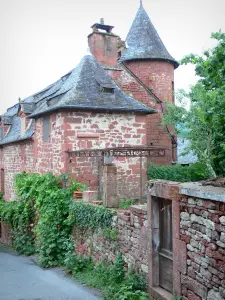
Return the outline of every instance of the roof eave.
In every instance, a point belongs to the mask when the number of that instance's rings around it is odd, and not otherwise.
[[[43,115],[53,112],[61,110],[70,110],[72,109],[80,111],[88,111],[111,112],[117,112],[130,113],[149,114],[153,114],[158,112],[150,107],[149,110],[139,109],[141,110],[136,109],[134,110],[130,109],[118,108],[119,109],[114,108],[96,107],[83,107],[83,108],[76,106],[62,106],[60,107],[54,107],[48,110],[35,114],[33,114],[27,117],[27,118],[31,119],[35,119]]]
[[[32,140],[33,134],[32,135],[32,136],[24,138],[22,138],[10,141],[3,143],[0,142],[0,147],[3,146],[10,144],[24,141],[28,140]]]
[[[158,61],[156,60],[161,61],[166,61],[172,64],[173,64],[175,70],[176,69],[179,67],[179,63],[175,60],[163,58],[158,58],[146,57],[141,58],[137,57],[138,58],[132,57],[125,57],[125,55],[123,59],[123,57],[118,61],[121,62],[129,61],[144,60],[149,60],[154,61],[152,60]]]

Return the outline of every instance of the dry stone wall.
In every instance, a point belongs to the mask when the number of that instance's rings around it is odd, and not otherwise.
[[[181,282],[183,299],[196,300],[204,299],[211,300],[220,300],[225,299],[225,203],[186,196],[181,198],[180,205],[180,239],[186,243],[187,249],[187,273],[181,275]]]
[[[136,206],[132,206],[129,210],[120,210],[113,219],[112,228],[116,229],[118,234],[114,241],[104,237],[104,231],[101,230],[94,233],[90,232],[81,232],[75,227],[73,235],[76,246],[76,253],[81,254],[90,255],[96,261],[101,261],[105,259],[110,261],[114,260],[117,253],[120,252],[122,253],[128,269],[132,269],[147,274],[148,272],[148,259],[147,255],[148,245],[148,236],[147,213],[147,209],[146,205],[140,205]]]

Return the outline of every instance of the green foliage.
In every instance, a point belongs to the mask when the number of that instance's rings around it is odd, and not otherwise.
[[[94,231],[100,229],[110,228],[112,220],[113,215],[115,215],[115,211],[111,210],[108,209],[102,206],[95,206],[91,204],[82,202],[83,201],[76,201],[78,202],[73,202],[71,206],[70,207],[70,211],[67,223],[73,225],[77,228],[82,230],[86,230],[90,229]]]
[[[135,200],[133,199],[123,199],[121,200],[120,201],[119,208],[124,209],[128,209],[130,206],[135,204]]]
[[[65,221],[69,214],[69,208],[72,201],[72,192],[83,185],[74,181],[66,188],[68,181],[68,175],[56,176],[49,174],[39,175],[41,174],[28,174],[24,172],[15,176],[15,187],[18,200],[10,202],[5,202],[1,199],[0,206],[0,215],[1,219],[10,225],[12,230],[13,246],[19,252],[25,254],[32,254],[36,251],[39,255],[39,261],[42,266],[46,267],[59,265],[64,261],[65,255],[73,245],[71,238],[72,225],[68,225]]]
[[[118,239],[118,230],[116,228],[110,229],[112,228],[106,228],[105,230],[104,228],[103,235],[106,239],[107,239],[115,241]]]
[[[67,252],[66,257],[65,255],[64,265],[69,273],[70,273],[75,276],[76,273],[82,272],[93,269],[93,263],[91,257],[86,256],[82,255],[77,255],[76,253],[72,252]]]
[[[144,276],[139,274],[132,273],[126,276],[125,274],[124,267],[125,264],[121,254],[118,254],[113,264],[109,264],[108,262],[103,262],[97,265],[90,266],[89,262],[82,256],[84,266],[77,271],[77,267],[75,272],[73,266],[73,261],[75,261],[74,265],[77,266],[77,258],[75,257],[80,257],[73,253],[70,259],[66,258],[66,266],[75,277],[77,279],[81,282],[87,285],[98,288],[103,289],[104,300],[119,300],[123,299],[130,300],[147,300],[149,295],[144,291],[147,287],[147,282]]]
[[[61,178],[50,174],[41,175],[43,182],[38,188],[38,193],[36,196],[35,207],[37,210],[39,216],[37,225],[35,228],[35,232],[37,236],[37,241],[36,245],[39,258],[40,265],[44,267],[50,267],[60,265],[63,263],[66,254],[72,243],[71,236],[72,227],[65,222],[69,214],[69,208],[72,202],[72,194],[75,188],[77,188],[76,184],[72,184],[69,188],[61,188]]]
[[[15,250],[22,254],[29,255],[33,254],[35,252],[34,241],[35,237],[33,233],[33,228],[35,220],[34,200],[26,196],[26,193],[20,195],[20,188],[24,179],[25,173],[23,173],[16,175],[15,179],[15,183],[17,194],[20,197],[18,201],[5,202],[1,196],[0,205],[0,218],[6,223],[10,225],[11,229],[12,239]]]
[[[181,63],[186,64],[190,63],[195,65],[195,72],[200,78],[198,82],[191,89],[189,93],[183,93],[183,99],[188,98],[190,102],[190,110],[186,110],[183,108],[170,104],[169,103],[167,113],[164,118],[164,123],[167,124],[177,125],[183,124],[188,130],[188,138],[190,142],[189,150],[192,150],[198,157],[200,162],[202,162],[207,166],[210,177],[216,177],[216,174],[222,176],[224,175],[225,163],[225,127],[224,129],[225,117],[224,111],[225,103],[225,63],[224,65],[225,57],[225,34],[221,32],[212,33],[212,38],[217,40],[217,45],[212,49],[206,51],[200,56],[191,54],[182,59]]]
[[[199,181],[208,178],[208,172],[206,166],[200,163],[196,163],[189,166],[174,165],[160,166],[154,164],[150,164],[148,168],[147,174],[149,179],[161,179],[175,181],[181,182],[192,181]]]
[[[148,286],[148,284],[145,276],[142,274],[135,273],[133,270],[129,275],[126,280],[126,284],[129,286],[131,286],[133,290],[147,290]]]
[[[40,265],[44,267],[48,267],[64,265],[68,272],[85,283],[99,288],[103,288],[104,298],[108,300],[117,300],[121,299],[136,300],[142,300],[147,299],[147,295],[142,289],[146,289],[146,283],[143,276],[132,273],[129,275],[125,275],[125,264],[122,254],[118,254],[115,259],[113,265],[106,261],[94,266],[91,257],[74,254],[74,243],[72,240],[72,230],[73,226],[79,230],[89,230],[96,231],[99,229],[103,230],[103,235],[111,240],[116,240],[118,233],[116,229],[111,227],[112,221],[115,211],[100,206],[96,206],[80,202],[72,202],[72,195],[74,191],[85,187],[74,181],[70,183],[68,175],[58,176],[53,176],[51,173],[42,175],[21,173],[16,176],[15,185],[18,201],[8,202],[4,202],[0,194],[0,218],[12,226],[14,248],[21,253],[28,254],[37,253]]]

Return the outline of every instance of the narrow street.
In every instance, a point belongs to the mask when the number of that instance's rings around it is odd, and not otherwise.
[[[59,269],[50,269],[44,270],[39,267],[29,258],[17,255],[0,245],[0,300],[97,300],[101,299],[100,296],[95,295],[97,291],[90,290],[78,284],[72,280],[66,277],[63,271]]]

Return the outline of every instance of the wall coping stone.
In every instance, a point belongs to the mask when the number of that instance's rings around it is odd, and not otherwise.
[[[182,195],[186,195],[190,196],[204,199],[217,201],[225,203],[225,188],[221,187],[215,187],[210,185],[204,186],[203,186],[201,182],[187,182],[185,183],[180,183],[180,188],[179,190]]]
[[[145,205],[134,205],[130,206],[130,210],[133,212],[135,212],[141,214],[147,214],[147,204],[143,204]]]
[[[221,202],[225,203],[225,188],[221,187],[215,187],[211,185],[204,186],[201,182],[188,182],[182,183],[165,180],[151,180],[146,183],[146,187],[150,195],[167,199],[175,200],[179,200],[179,196],[184,195],[210,200]]]

